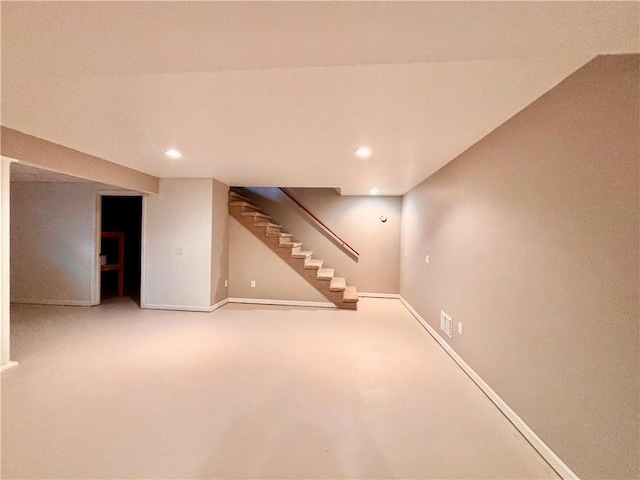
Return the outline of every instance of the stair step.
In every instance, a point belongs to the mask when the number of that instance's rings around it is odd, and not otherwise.
[[[254,226],[266,227],[273,228],[282,228],[282,226],[277,224],[272,223],[267,221],[258,221],[254,223]]]
[[[334,269],[330,268],[320,268],[317,273],[316,279],[320,280],[332,280],[334,275]]]
[[[236,192],[232,190],[230,190],[229,193],[229,197],[232,198],[242,200],[248,202],[249,202],[249,199]]]
[[[292,236],[292,234],[280,232],[268,232],[266,235],[270,237],[279,237],[282,239],[287,238],[291,238]]]
[[[343,294],[343,302],[348,303],[357,303],[359,299],[358,296],[357,290],[355,286],[347,286]]]
[[[345,278],[341,277],[335,277],[331,279],[331,284],[330,282],[329,290],[334,292],[343,291],[346,289],[346,282]]]
[[[306,258],[310,257],[313,253],[312,251],[300,251],[292,253],[292,257],[295,258]]]
[[[301,242],[283,242],[278,245],[279,248],[291,248],[300,247],[304,244]]]
[[[244,201],[230,201],[228,206],[235,207],[243,207],[250,208],[257,211],[260,211],[260,208],[248,202]]]
[[[258,212],[241,212],[241,216],[246,216],[264,219],[271,220],[271,217],[262,213]]]
[[[308,259],[304,266],[305,269],[311,269],[318,270],[323,267],[322,266],[324,262],[323,260],[317,259]]]

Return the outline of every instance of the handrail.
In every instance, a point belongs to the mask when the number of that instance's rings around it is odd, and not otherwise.
[[[346,247],[354,253],[359,257],[359,253],[325,224],[283,188],[282,187],[278,187],[280,191],[281,191],[289,198],[300,208],[307,214],[311,217],[336,239],[340,242],[343,247]]]

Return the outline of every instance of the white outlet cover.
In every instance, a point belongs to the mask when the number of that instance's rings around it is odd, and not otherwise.
[[[425,263],[428,264],[430,263],[430,259],[429,255],[426,255],[425,258]]]
[[[228,287],[228,280],[225,280],[225,284],[224,282],[225,287]]]
[[[458,322],[458,334],[461,335],[462,335],[463,331],[463,326],[462,322]]]
[[[255,287],[256,285],[256,284],[255,280],[252,280],[251,283],[251,287]]]

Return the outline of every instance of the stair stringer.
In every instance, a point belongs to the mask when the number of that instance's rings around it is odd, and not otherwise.
[[[229,213],[242,225],[250,231],[266,245],[326,298],[339,308],[357,310],[357,303],[343,301],[344,292],[333,292],[329,290],[330,280],[317,280],[317,270],[304,268],[306,259],[292,257],[292,247],[280,247],[280,237],[269,235],[269,233],[278,233],[281,228],[258,226],[254,224],[254,217],[240,215],[243,212],[253,211],[250,207],[244,206],[235,206],[229,205]]]

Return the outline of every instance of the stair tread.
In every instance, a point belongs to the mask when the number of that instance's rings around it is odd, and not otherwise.
[[[305,264],[304,268],[307,269],[313,269],[318,270],[323,267],[322,266],[324,262],[325,261],[318,259],[309,259]]]
[[[243,216],[256,217],[258,218],[271,219],[271,217],[265,214],[258,212],[241,212],[240,215]]]
[[[300,252],[296,252],[292,253],[292,257],[295,258],[306,258],[310,257],[313,253],[312,251],[298,251]]]
[[[279,248],[293,248],[302,246],[304,244],[301,242],[283,242],[278,245]]]
[[[246,201],[230,201],[228,206],[235,207],[248,207],[258,211],[262,209]]]
[[[232,190],[229,191],[229,196],[231,197],[240,199],[248,202],[249,200],[248,198],[243,196],[240,194]]]
[[[350,303],[354,303],[358,302],[358,295],[357,290],[355,286],[346,286],[345,290],[343,294],[343,302]]]
[[[334,269],[332,268],[320,268],[317,273],[316,279],[321,280],[329,280],[333,279],[334,273]]]
[[[255,226],[269,227],[278,228],[282,228],[282,226],[274,223],[262,221],[259,221],[254,223]]]
[[[281,238],[292,237],[292,234],[279,232],[270,232],[266,234],[266,236],[273,237],[279,237]]]
[[[346,282],[345,278],[341,277],[334,277],[331,281],[329,288],[330,291],[344,291],[346,288]]]

